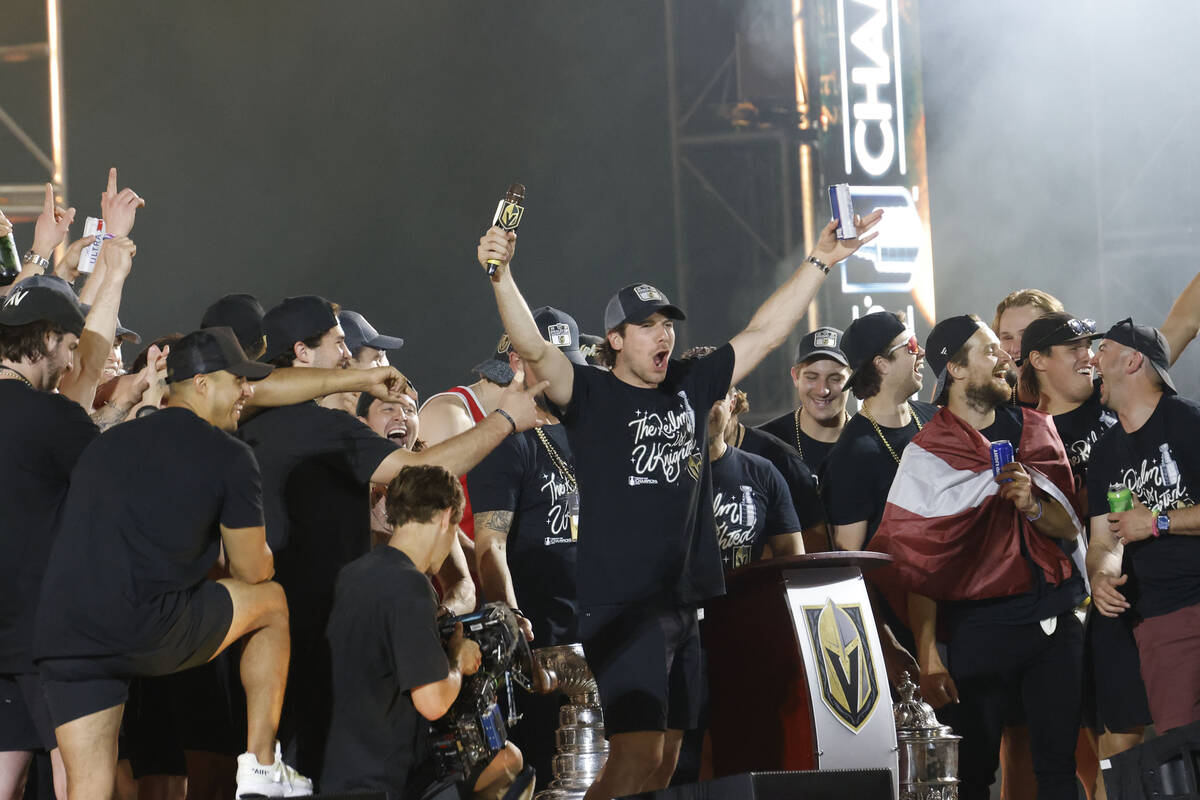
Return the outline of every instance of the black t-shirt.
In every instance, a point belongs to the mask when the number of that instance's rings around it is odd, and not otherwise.
[[[498,511],[514,512],[507,540],[507,559],[517,603],[533,625],[535,648],[577,642],[576,615],[576,547],[571,528],[572,496],[570,483],[552,459],[535,429],[505,440],[468,473],[467,481],[475,512]],[[569,469],[574,471],[574,461],[562,424],[539,429]]]
[[[320,633],[324,628],[337,573],[342,567],[370,550],[371,540],[368,490],[374,470],[398,447],[346,412],[320,407],[313,401],[264,411],[240,426],[239,437],[253,448],[262,471],[264,507],[268,541],[275,553],[276,577],[288,594],[293,633]]]
[[[723,573],[716,541],[706,441],[708,416],[713,404],[729,391],[735,351],[728,343],[710,354],[694,360],[670,360],[665,380],[656,388],[638,388],[625,383],[608,371],[575,364],[571,403],[561,416],[575,457],[581,494],[578,565],[578,595],[580,607],[636,603],[652,599],[688,604],[699,602],[724,591]]]
[[[737,447],[741,450],[766,459],[779,471],[788,487],[793,507],[802,527],[808,528],[824,521],[825,513],[818,492],[816,479],[811,470],[794,449],[781,439],[760,429],[743,426],[743,436]]]
[[[713,505],[717,537],[724,568],[728,571],[760,559],[765,545],[771,537],[800,531],[801,527],[782,476],[768,460],[728,446],[725,453],[712,464]]]
[[[813,474],[819,479],[823,477],[828,458],[836,443],[816,440],[801,430],[797,422],[797,409],[789,412],[759,425],[758,429],[777,437],[796,449]]]
[[[1116,415],[1100,404],[1099,397],[1099,382],[1090,398],[1074,410],[1053,416],[1055,427],[1065,447],[1075,481],[1075,487],[1077,491],[1086,487],[1087,469],[1092,448],[1102,435],[1118,421]]]
[[[0,426],[0,483],[5,499],[0,520],[0,674],[35,672],[32,656],[34,619],[43,577],[73,469],[83,449],[100,433],[80,406],[62,395],[34,390],[19,380],[4,380],[0,382],[0,408],[4,409]]]
[[[877,529],[885,509],[887,498],[898,467],[898,458],[921,426],[925,425],[937,411],[937,406],[919,401],[910,401],[913,419],[903,428],[879,427],[891,448],[890,452],[865,414],[860,412],[849,420],[827,461],[822,489],[830,523],[834,525],[848,525],[867,520],[867,529],[863,547],[870,541]]]
[[[259,470],[249,447],[184,408],[169,408],[118,426],[98,437],[83,453],[74,472],[61,523],[44,580],[35,649],[38,658],[114,655],[140,651],[166,637],[168,624],[174,621],[166,606],[173,595],[200,584],[219,557],[220,525],[236,529],[263,526]]]
[[[1110,484],[1123,483],[1150,508],[1164,510],[1193,506],[1200,493],[1200,403],[1171,395],[1162,398],[1149,418],[1136,432],[1129,433],[1119,424],[1111,427],[1092,448],[1088,474],[1089,517],[1108,515],[1107,492]],[[1125,546],[1125,563],[1130,565],[1138,590],[1134,606],[1142,617],[1162,615],[1200,602],[1200,537],[1167,533]]]
[[[1084,590],[1082,579],[1072,567],[1072,576],[1056,586],[1047,584],[1043,572],[1028,555],[1026,539],[1022,538],[1020,549],[1031,575],[1032,587],[1019,595],[975,601],[967,601],[945,604],[951,635],[965,627],[991,624],[1010,625],[1028,624],[1057,616],[1073,608],[1083,600]],[[1020,461],[1020,444],[1023,428],[1023,410],[1019,405],[1003,404],[996,408],[995,422],[990,426],[979,431],[989,442],[1007,440],[1013,445],[1015,461]],[[1026,535],[1041,535],[1032,532],[1032,526],[1023,529]]]
[[[332,655],[332,716],[325,751],[321,788],[323,792],[386,791],[393,798],[401,798],[413,766],[423,760],[424,721],[412,702],[411,689],[446,679],[450,670],[436,625],[436,597],[429,582],[405,553],[391,546],[382,546],[343,567],[337,579],[335,598],[326,633]]]

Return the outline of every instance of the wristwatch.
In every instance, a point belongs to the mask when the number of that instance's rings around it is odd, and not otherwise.
[[[44,269],[50,268],[50,261],[40,256],[31,249],[24,254],[23,263],[34,264]]]
[[[1157,514],[1155,527],[1152,532],[1154,537],[1158,537],[1163,533],[1169,532],[1170,524],[1170,518],[1166,512]]]

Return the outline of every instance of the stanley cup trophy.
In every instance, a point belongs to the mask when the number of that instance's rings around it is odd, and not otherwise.
[[[577,644],[539,648],[534,654],[537,665],[549,673],[552,686],[566,694],[569,702],[560,708],[556,740],[557,752],[553,759],[554,778],[547,789],[538,793],[534,800],[577,800],[583,797],[605,763],[609,748],[606,738],[596,682],[584,658],[582,646]]]

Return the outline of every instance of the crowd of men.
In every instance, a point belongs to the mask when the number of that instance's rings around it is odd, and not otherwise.
[[[610,755],[587,798],[616,798],[705,774],[702,744],[707,691],[698,608],[724,590],[724,574],[754,561],[832,549],[883,551],[895,558],[870,587],[890,680],[917,676],[924,696],[961,733],[961,797],[985,799],[1001,762],[1008,797],[1075,798],[1077,780],[1103,797],[1094,762],[1138,744],[1151,722],[1159,733],[1200,719],[1200,475],[1187,441],[1200,427],[1200,405],[1177,395],[1169,369],[1200,328],[1200,275],[1185,288],[1160,329],[1125,319],[1103,331],[1040,290],[1019,290],[1000,301],[992,326],[970,313],[940,320],[922,344],[904,316],[881,310],[803,335],[791,371],[799,406],[755,429],[739,421],[750,406],[737,384],[791,335],[832,268],[873,238],[880,210],[858,219],[859,238],[842,240],[826,225],[813,250],[728,343],[672,357],[683,312],[649,282],[627,285],[606,303],[602,336],[587,336],[563,309],[528,309],[514,278],[516,234],[492,227],[475,251],[491,282],[504,334],[473,372],[479,380],[419,400],[415,386],[388,362],[405,343],[322,296],[291,296],[268,310],[249,294],[215,297],[194,330],[154,340],[125,368],[123,345],[142,344],[117,318],[137,249],[130,236],[142,199],[111,170],[100,204],[106,232],[94,270],[81,282],[78,264],[92,237],[66,245],[75,210],[56,208],[50,187],[21,268],[0,306],[0,477],[10,496],[0,529],[0,800],[22,797],[34,753],[48,754],[58,800],[247,797],[378,790],[398,799],[441,795],[522,798],[550,780],[559,702],[539,672],[536,693],[517,698],[523,717],[489,763],[450,786],[433,771],[425,724],[447,713],[482,657],[460,626],[446,638],[438,620],[496,601],[511,607],[533,648],[581,642],[598,685]],[[993,475],[990,444],[1011,442],[1014,460]],[[1130,489],[1131,510],[1110,511],[1110,485]]]

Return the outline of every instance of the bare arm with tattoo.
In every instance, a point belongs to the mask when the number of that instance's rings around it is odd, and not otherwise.
[[[499,598],[514,609],[518,608],[510,570],[507,561],[507,539],[515,512],[502,510],[476,511],[473,516],[475,528],[475,550],[477,569],[484,595],[489,598]],[[531,623],[523,617],[517,617],[527,639],[532,641],[533,635]]]

